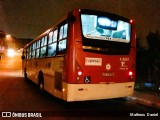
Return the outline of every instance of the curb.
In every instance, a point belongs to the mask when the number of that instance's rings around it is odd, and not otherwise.
[[[137,103],[151,107],[160,108],[160,102],[156,103],[153,102],[149,100],[144,100],[146,99],[138,98],[133,96],[129,96],[127,97],[126,98],[127,102],[128,101]]]

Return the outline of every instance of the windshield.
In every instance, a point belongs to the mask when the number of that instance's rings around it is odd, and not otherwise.
[[[129,23],[121,20],[115,20],[105,16],[91,15],[85,14],[81,14],[82,30],[83,36],[86,38],[90,39],[94,39],[106,41],[111,41],[125,43],[129,43],[131,38],[130,34],[131,26]]]

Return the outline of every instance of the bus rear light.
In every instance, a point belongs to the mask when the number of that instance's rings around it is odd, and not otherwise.
[[[131,18],[130,23],[133,23],[133,20]]]
[[[77,78],[78,82],[82,77],[82,73],[83,74],[81,70],[78,70],[77,73]]]
[[[128,74],[130,80],[133,81],[134,79],[134,75],[132,71],[129,71]]]
[[[131,71],[130,70],[128,74],[130,77],[133,76],[133,72]]]
[[[79,70],[78,73],[79,77],[80,76],[82,75],[82,71]]]
[[[81,68],[79,63],[76,61],[76,79],[79,84],[81,79],[82,80],[83,76],[83,72],[82,68]],[[81,82],[82,82],[83,81],[81,81]]]

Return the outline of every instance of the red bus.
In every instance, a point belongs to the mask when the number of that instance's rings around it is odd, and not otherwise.
[[[132,94],[134,90],[135,76],[136,43],[134,21],[114,14],[99,11],[83,9],[74,9],[62,20],[60,22],[43,33],[38,37],[24,47],[23,56],[23,70],[25,79],[29,78],[38,85],[41,91],[45,90],[54,96],[69,102],[70,101],[78,101],[93,100],[115,98],[128,96]]]

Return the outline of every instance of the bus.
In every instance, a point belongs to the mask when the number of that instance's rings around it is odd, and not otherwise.
[[[23,63],[22,67],[25,79],[30,79],[39,86],[40,91],[46,91],[54,96],[63,100],[67,102],[78,101],[95,100],[117,98],[132,95],[133,91],[134,91],[136,59],[136,37],[135,32],[134,21],[121,16],[110,13],[100,11],[84,9],[74,9],[66,15],[62,20],[47,30],[24,47],[22,58]]]

